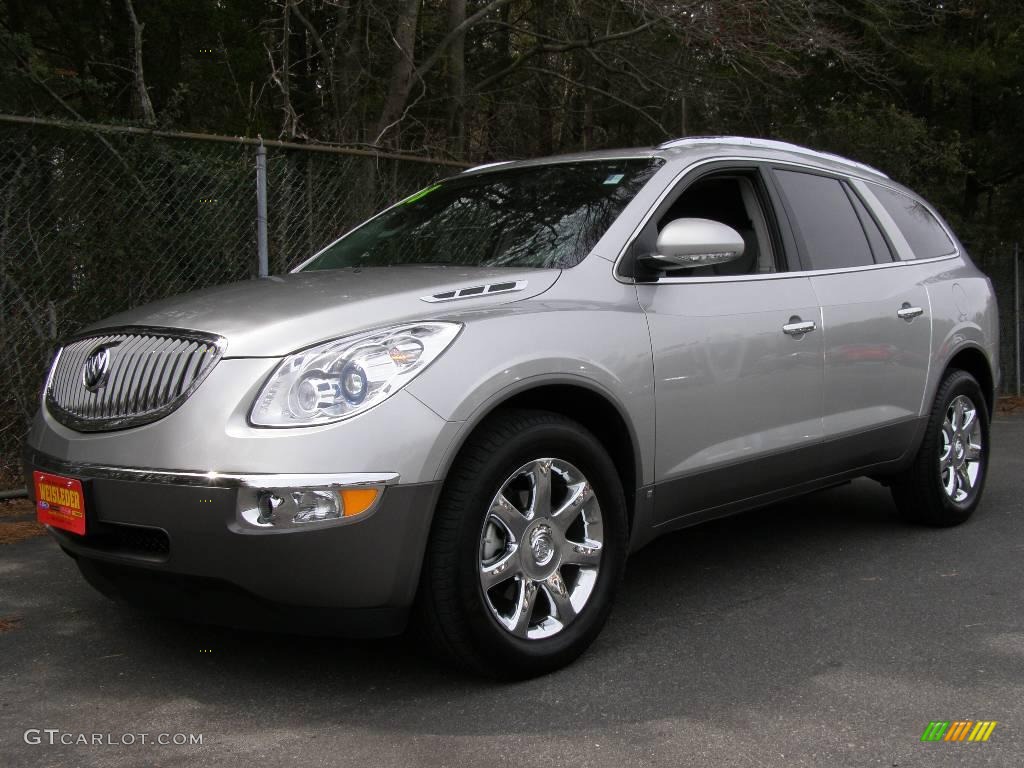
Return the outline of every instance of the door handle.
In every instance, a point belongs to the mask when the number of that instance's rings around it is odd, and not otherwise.
[[[904,302],[901,308],[897,312],[897,317],[910,322],[915,318],[923,314],[924,310],[920,307],[916,307],[912,306],[908,303]]]
[[[816,324],[812,321],[802,321],[799,317],[795,316],[790,318],[790,322],[782,326],[782,331],[786,334],[795,337],[801,337],[805,334],[816,330]]]

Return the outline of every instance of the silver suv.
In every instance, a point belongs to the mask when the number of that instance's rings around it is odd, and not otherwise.
[[[425,188],[351,231],[287,275],[204,290],[111,317],[66,342],[54,360],[28,444],[26,466],[42,520],[91,583],[105,594],[211,621],[370,635],[399,634],[411,617],[437,649],[468,669],[501,677],[534,676],[570,662],[595,638],[607,618],[628,555],[663,533],[866,475],[890,486],[902,515],[940,527],[964,522],[979,504],[986,473],[999,335],[992,288],[930,205],[871,167],[788,144],[739,138],[681,139],[650,149],[598,152],[479,167]]]

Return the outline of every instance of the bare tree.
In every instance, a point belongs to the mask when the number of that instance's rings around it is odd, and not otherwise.
[[[264,45],[270,68],[269,80],[277,87],[281,95],[281,122],[280,135],[294,137],[298,134],[298,124],[299,118],[293,106],[291,96],[291,42],[290,7],[292,0],[284,0],[281,19],[281,31],[279,40],[274,46],[280,50],[280,65],[275,64],[274,53],[269,45]]]
[[[287,0],[286,9],[290,8],[291,12],[303,26],[313,45],[320,60],[320,67],[323,81],[321,85],[327,92],[331,108],[330,133],[332,138],[336,138],[338,130],[341,111],[341,95],[337,87],[333,52],[328,48],[316,27],[302,11],[300,7],[302,0]]]
[[[397,49],[384,102],[377,124],[376,138],[373,143],[378,145],[385,136],[400,120],[412,86],[415,69],[414,59],[417,24],[421,0],[406,0],[395,25],[392,40]]]
[[[465,31],[457,32],[448,52],[449,95],[448,120],[449,132],[452,137],[453,152],[458,157],[463,156],[465,149],[465,106],[466,92],[465,69]],[[450,34],[463,28],[466,18],[466,0],[449,0],[448,9],[448,29]]]
[[[871,14],[874,34],[882,34],[888,9],[927,5],[927,0],[788,0],[524,0],[272,0],[282,14],[267,25],[267,56],[283,135],[432,150],[442,147],[455,156],[550,152],[563,148],[652,139],[686,130],[715,130],[744,115],[765,119],[767,94],[785,94],[791,83],[824,64],[868,83],[884,82],[885,73],[851,30],[864,29],[859,13]]]
[[[142,51],[144,23],[140,23],[137,17],[131,0],[124,0],[133,32],[133,51],[134,57],[133,70],[134,92],[134,102],[143,122],[147,125],[154,125],[156,121],[155,113],[145,82]]]
[[[422,61],[417,67],[414,62],[414,49],[416,26],[420,3],[416,0],[408,0],[398,20],[393,38],[399,53],[394,65],[387,94],[378,124],[379,130],[375,143],[379,143],[386,133],[402,119],[413,83],[417,81],[423,82],[425,77],[444,56],[452,44],[463,39],[467,30],[483,21],[492,12],[508,4],[513,0],[492,0],[472,15],[463,19],[460,23],[449,27],[448,33]]]

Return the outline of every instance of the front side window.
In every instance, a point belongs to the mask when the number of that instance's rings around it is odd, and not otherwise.
[[[774,174],[795,218],[793,225],[804,241],[806,268],[812,270],[826,270],[875,264],[875,260],[864,229],[841,181],[837,179],[808,173],[777,169]]]
[[[868,187],[892,218],[912,249],[914,258],[919,259],[935,258],[952,254],[956,251],[956,247],[928,208],[918,201],[898,191],[869,182]]]
[[[569,268],[581,262],[617,217],[663,162],[657,159],[643,158],[554,164],[493,171],[445,180],[417,193],[332,244],[301,269],[306,270],[427,264],[492,267]]]
[[[677,218],[705,218],[725,224],[735,230],[744,239],[744,252],[738,260],[717,266],[691,269],[679,274],[690,277],[743,275],[775,272],[777,269],[765,214],[756,191],[754,174],[728,173],[702,178],[686,189],[658,221],[658,230]]]
[[[716,171],[695,180],[686,179],[680,183],[647,223],[631,246],[633,257],[656,253],[658,234],[671,222],[680,219],[700,218],[719,222],[735,230],[744,240],[744,253],[737,259],[720,265],[685,268],[665,267],[669,276],[679,278],[729,277],[770,273],[785,269],[774,239],[774,216],[763,193],[763,186],[757,171],[752,168],[736,168],[723,171]],[[628,265],[622,274],[628,274]]]

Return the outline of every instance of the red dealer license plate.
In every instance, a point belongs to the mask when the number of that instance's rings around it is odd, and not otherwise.
[[[84,494],[81,481],[75,479],[34,470],[33,474],[37,512],[37,518],[40,523],[62,529],[83,536],[86,530]]]

